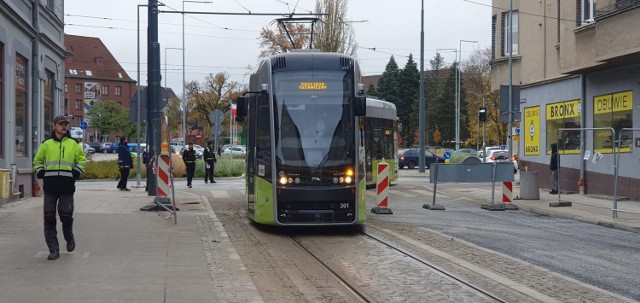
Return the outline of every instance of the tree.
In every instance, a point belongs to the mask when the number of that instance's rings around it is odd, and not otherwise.
[[[346,22],[347,4],[348,0],[317,0],[316,5],[316,12],[319,14],[326,14],[319,17],[319,21],[313,25],[313,43],[312,47],[325,52],[338,52],[354,56],[356,53],[357,45],[353,28]],[[276,29],[263,28],[260,33],[260,57],[283,53],[295,49],[301,49],[310,44],[312,29],[310,25],[284,21],[286,22],[278,22]]]
[[[500,122],[499,95],[497,91],[491,91],[491,50],[487,48],[475,51],[462,68],[465,73],[465,81],[464,85],[465,91],[469,92],[469,96],[464,95],[464,102],[466,106],[466,113],[468,118],[466,121],[468,128],[475,131],[471,131],[467,140],[467,144],[476,144],[481,147],[482,138],[479,130],[480,126],[478,122],[478,111],[482,104],[482,98],[484,94],[487,110],[487,145],[501,144],[507,142],[507,124]]]
[[[260,57],[264,57],[275,54],[284,53],[293,49],[300,49],[310,42],[310,37],[308,34],[308,28],[302,24],[289,24],[278,25],[276,31],[266,28],[262,28],[260,35],[260,47],[262,48],[260,52]],[[289,37],[290,36],[293,41],[293,46]],[[286,35],[288,31],[290,35]]]
[[[317,30],[314,34],[314,38],[313,47],[326,52],[337,52],[355,56],[357,48],[354,29],[346,21],[346,15],[348,7],[348,0],[318,0],[316,3],[316,12],[327,14],[320,17],[322,22],[318,25]]]
[[[230,105],[242,94],[243,89],[239,83],[234,81],[229,81],[229,76],[226,72],[221,72],[216,74],[209,74],[205,79],[204,83],[199,83],[196,81],[189,82],[186,87],[187,109],[187,118],[189,129],[193,130],[197,129],[207,134],[211,134],[212,124],[209,120],[210,113],[217,109],[226,114],[230,109]],[[223,124],[228,124],[230,118],[225,118]]]
[[[125,136],[128,137],[132,135],[128,130],[133,126],[135,128],[136,124],[130,122],[128,110],[118,103],[114,101],[104,100],[99,102],[95,102],[85,114],[86,119],[89,121],[89,126],[97,131],[101,134],[106,134],[114,132],[123,131]]]
[[[366,94],[370,96],[373,96],[378,97],[379,94],[377,89],[375,85],[371,84],[367,87],[366,92]]]
[[[395,103],[400,121],[412,122],[412,113],[418,111],[417,102],[419,98],[419,94],[420,74],[418,70],[416,62],[413,60],[413,56],[410,54],[404,68],[399,71],[397,87],[399,96]],[[411,134],[414,129],[418,129],[418,125],[414,123],[403,123],[403,135]]]

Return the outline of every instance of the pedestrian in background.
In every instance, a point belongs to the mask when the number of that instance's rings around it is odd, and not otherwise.
[[[57,234],[56,209],[62,223],[62,229],[68,253],[74,251],[76,245],[73,233],[73,219],[75,182],[84,170],[86,159],[81,145],[74,139],[67,136],[69,124],[68,119],[64,116],[56,116],[53,121],[54,130],[51,137],[42,142],[33,161],[33,170],[38,179],[43,179],[44,202],[43,210],[44,214],[44,232],[45,240],[50,252],[47,259],[54,260],[60,258]]]
[[[205,148],[203,153],[203,157],[205,162],[205,175],[204,177],[205,183],[211,182],[212,183],[217,183],[214,179],[214,172],[215,164],[217,161],[216,157],[216,153],[213,146],[213,143],[210,142]]]
[[[558,152],[558,148],[557,143],[552,143],[551,146],[551,158],[550,162],[551,180],[552,189],[550,193],[551,194],[558,194],[558,169],[559,163]]]
[[[187,184],[188,188],[192,188],[192,181],[195,171],[196,152],[195,151],[193,147],[193,143],[191,142],[189,143],[188,144],[188,148],[183,151],[182,157],[185,164],[187,176]]]
[[[121,137],[120,142],[118,146],[118,163],[120,174],[120,181],[116,187],[122,191],[131,191],[127,187],[127,183],[130,170],[132,166],[132,162],[131,155],[130,151],[128,147],[128,139],[125,137]]]

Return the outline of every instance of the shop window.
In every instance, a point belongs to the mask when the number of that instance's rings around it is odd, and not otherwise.
[[[45,134],[49,134],[52,130],[53,112],[53,101],[55,89],[55,78],[54,80],[55,75],[52,71],[46,70],[46,84],[44,94],[44,128]]]
[[[546,107],[546,148],[547,154],[551,154],[550,144],[554,143],[558,143],[559,153],[568,154],[579,154],[581,146],[580,130],[569,130],[559,131],[559,129],[574,128],[581,128],[581,106],[579,98],[578,100],[573,100],[547,104]]]
[[[618,142],[621,128],[633,128],[633,123],[632,116],[633,110],[632,91],[622,92],[603,95],[594,97],[594,128],[613,128],[615,131],[615,138],[611,138],[611,131],[607,130],[600,130],[594,131],[594,150],[603,153],[610,153],[614,152],[614,148],[620,144],[620,152],[630,152],[633,139],[632,132],[623,132],[621,140]]]

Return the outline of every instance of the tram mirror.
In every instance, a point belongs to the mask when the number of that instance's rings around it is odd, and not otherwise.
[[[354,108],[354,115],[357,116],[365,116],[366,114],[366,96],[357,96],[355,97]]]
[[[237,108],[236,107],[237,112],[236,114],[238,118],[242,117],[243,119],[247,114],[248,97],[242,96],[237,98],[236,104]]]
[[[263,93],[266,93],[268,89],[268,84],[264,83],[262,85],[261,83],[261,88]]]

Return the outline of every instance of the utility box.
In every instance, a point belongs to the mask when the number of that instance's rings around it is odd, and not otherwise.
[[[534,171],[520,171],[520,198],[524,200],[540,200],[540,195],[538,183],[538,177],[537,179],[538,172]]]
[[[0,198],[8,198],[11,194],[10,178],[11,174],[11,170],[5,169],[0,169]]]

